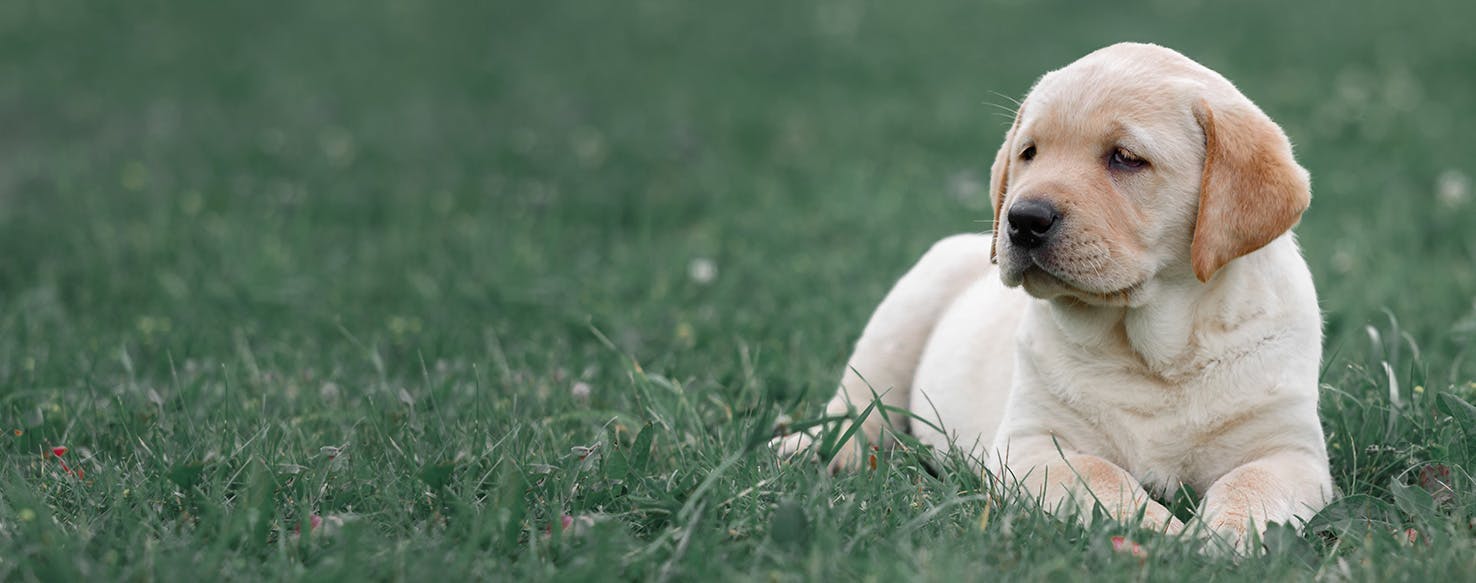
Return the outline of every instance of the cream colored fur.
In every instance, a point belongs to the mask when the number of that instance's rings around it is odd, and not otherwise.
[[[1148,525],[1176,532],[1185,527],[1148,494],[1163,496],[1186,484],[1205,495],[1197,520],[1240,547],[1268,522],[1297,523],[1324,507],[1333,492],[1317,405],[1322,322],[1311,276],[1289,230],[1308,203],[1308,183],[1282,131],[1223,77],[1173,51],[1152,45],[1119,43],[1042,77],[1027,97],[992,169],[996,235],[958,235],[937,243],[881,302],[862,334],[827,413],[855,414],[879,395],[885,404],[929,420],[947,433],[891,413],[892,431],[906,431],[941,451],[958,448],[1004,483],[1024,486],[1049,511],[1101,504],[1114,519],[1129,520],[1141,509]],[[1005,234],[1010,206],[1022,198],[1048,200],[1063,211],[1058,239],[1049,252],[1018,249]],[[885,445],[889,439],[884,416],[873,413],[831,463],[835,470],[859,467],[866,444]],[[811,447],[811,435],[796,434],[775,441],[785,456]],[[1131,172],[1106,163],[1119,147],[1147,163]]]

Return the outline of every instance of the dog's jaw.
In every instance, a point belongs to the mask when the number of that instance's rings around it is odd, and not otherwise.
[[[1011,254],[1001,262],[999,272],[1001,280],[1007,287],[1022,288],[1028,294],[1038,299],[1049,300],[1067,297],[1091,306],[1108,307],[1139,307],[1147,301],[1146,289],[1153,278],[1152,274],[1122,286],[1106,290],[1091,289],[1052,269],[1049,262],[1036,259],[1030,252],[1017,252],[1011,249]]]

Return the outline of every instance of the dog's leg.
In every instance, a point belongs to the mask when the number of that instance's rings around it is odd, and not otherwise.
[[[953,236],[939,241],[894,286],[874,312],[859,339],[844,371],[838,391],[825,408],[828,415],[854,415],[862,411],[879,395],[883,406],[904,409],[908,408],[912,382],[924,347],[941,314],[966,287],[992,270],[989,258],[991,240],[988,235],[967,234]],[[842,445],[830,465],[832,471],[857,467],[861,463],[864,444],[883,445],[888,418],[895,425],[892,430],[905,430],[906,416],[873,410],[864,420],[856,435],[863,437]],[[812,447],[813,438],[803,432],[776,440],[780,456],[787,456]],[[843,435],[848,425],[837,429]]]
[[[1210,530],[1235,546],[1238,551],[1245,551],[1252,531],[1263,535],[1268,523],[1289,523],[1298,527],[1323,507],[1332,497],[1332,483],[1325,455],[1299,451],[1283,451],[1242,465],[1223,476],[1211,486],[1206,494],[1201,517]]]
[[[1184,526],[1165,506],[1151,499],[1140,483],[1124,469],[1101,457],[1057,448],[1053,440],[1048,444],[1015,442],[1023,451],[1012,451],[1002,471],[997,463],[990,463],[990,471],[1005,484],[1020,487],[1024,494],[1034,497],[1046,511],[1056,513],[1073,513],[1083,522],[1090,522],[1093,508],[1099,504],[1108,516],[1119,522],[1133,522],[1142,511],[1142,526],[1170,533],[1180,532]]]

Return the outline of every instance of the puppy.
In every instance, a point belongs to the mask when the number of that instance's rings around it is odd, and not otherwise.
[[[1123,43],[1101,49],[1041,78],[1025,98],[992,165],[990,188],[995,217],[992,235],[958,235],[937,243],[892,289],[867,323],[826,413],[853,417],[876,399],[894,413],[865,415],[857,434],[829,463],[836,470],[858,466],[864,444],[886,444],[892,431],[907,431],[940,451],[958,448],[1005,484],[1019,485],[1050,511],[1067,511],[1088,519],[1095,505],[1119,521],[1142,517],[1145,525],[1175,533],[1185,526],[1149,494],[1163,497],[1186,484],[1205,496],[1196,518],[1240,547],[1270,522],[1297,524],[1323,508],[1334,491],[1317,408],[1322,322],[1311,276],[1290,231],[1310,202],[1309,179],[1281,129],[1224,77],[1174,51],[1154,45]],[[782,456],[812,447],[813,436],[801,433],[775,440]]]

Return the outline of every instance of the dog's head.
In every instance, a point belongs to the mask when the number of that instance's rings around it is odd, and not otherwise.
[[[1279,127],[1223,77],[1176,52],[1153,45],[1124,43],[1104,48],[1040,79],[1022,104],[993,165],[990,184],[994,210],[994,253],[1004,282],[1040,298],[1071,297],[1096,305],[1141,305],[1161,278],[1196,278],[1207,283],[1226,263],[1265,246],[1295,225],[1310,202],[1308,175],[1294,160],[1289,141]]]

